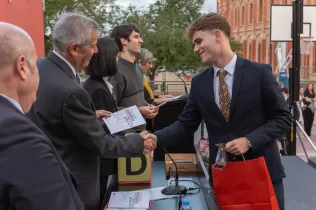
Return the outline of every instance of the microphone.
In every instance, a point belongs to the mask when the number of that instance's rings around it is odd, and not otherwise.
[[[161,146],[164,150],[165,152],[173,163],[175,167],[176,170],[175,175],[175,185],[171,185],[166,187],[163,189],[162,189],[161,193],[165,195],[176,195],[180,194],[180,195],[185,193],[186,189],[186,187],[182,185],[178,185],[178,180],[179,182],[178,175],[178,171],[177,166],[174,160],[170,155],[166,149],[162,146]],[[166,177],[167,179],[168,177],[167,181],[170,177],[170,175],[171,167],[170,167]],[[181,195],[180,198],[181,200]]]
[[[174,72],[170,72],[174,74],[183,82],[185,90],[185,93],[188,94],[188,92],[187,87],[185,82],[179,75]]]
[[[183,192],[179,190],[179,199],[178,206],[178,210],[181,210],[182,204],[182,199],[181,192]]]

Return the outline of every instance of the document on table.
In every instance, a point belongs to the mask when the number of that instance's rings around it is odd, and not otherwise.
[[[107,126],[111,134],[117,133],[128,129],[136,127],[142,125],[146,123],[139,110],[136,106],[132,106],[113,113],[112,113],[111,117],[106,118],[102,118],[102,119]]]
[[[150,193],[147,191],[133,191],[131,192],[112,192],[107,208],[108,210],[121,209],[132,209],[136,210],[137,209],[146,210],[149,208],[150,204]]]

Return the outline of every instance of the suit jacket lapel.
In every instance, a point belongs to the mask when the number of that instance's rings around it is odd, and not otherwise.
[[[13,104],[7,99],[0,95],[0,106],[4,105],[5,106],[10,106],[8,107],[12,108],[12,112],[14,109],[14,111],[22,116],[26,117],[27,116],[20,111],[22,110],[20,110]]]
[[[232,97],[230,111],[230,118],[231,116],[233,111],[235,106],[236,106],[236,100],[239,94],[240,86],[241,88],[244,72],[244,66],[245,60],[242,58],[238,56],[237,59],[234,75],[233,84],[232,93]]]
[[[215,103],[214,88],[214,69],[212,66],[209,71],[210,78],[210,82],[208,82],[210,85],[210,97],[211,101]]]
[[[74,74],[72,70],[68,64],[54,53],[52,52],[50,52],[48,56],[46,57],[52,61],[63,70],[66,74],[70,76],[71,78],[76,79]]]

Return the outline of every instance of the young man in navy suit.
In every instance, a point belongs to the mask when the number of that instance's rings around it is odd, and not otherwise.
[[[35,100],[39,82],[39,76],[36,64],[37,57],[35,47],[33,42],[29,35],[22,29],[8,23],[0,22],[0,108],[1,112],[0,119],[0,210],[44,210],[84,210],[84,207],[75,187],[73,180],[69,172],[52,143],[42,131],[37,127],[26,117],[24,113],[28,112]]]
[[[194,45],[194,51],[199,54],[203,63],[212,66],[193,78],[189,98],[186,106],[178,121],[164,129],[155,133],[158,138],[158,143],[166,147],[171,144],[177,144],[182,137],[191,136],[198,128],[202,119],[205,121],[210,139],[210,164],[214,163],[217,152],[216,144],[225,142],[225,149],[231,161],[237,161],[242,160],[240,155],[243,154],[246,159],[252,159],[264,156],[281,210],[284,209],[284,192],[282,179],[286,176],[282,165],[276,139],[282,135],[289,129],[291,121],[291,114],[281,92],[280,88],[273,75],[270,65],[250,61],[237,56],[232,50],[230,44],[230,26],[225,17],[217,13],[210,13],[200,17],[189,26],[187,32]]]

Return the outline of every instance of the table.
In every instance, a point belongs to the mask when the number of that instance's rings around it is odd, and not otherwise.
[[[191,206],[193,210],[217,210],[214,202],[211,198],[209,193],[210,188],[205,178],[203,179],[204,174],[200,173],[196,174],[197,173],[183,174],[179,173],[179,178],[192,178],[192,180],[200,184],[202,188],[200,193],[191,195],[183,195],[181,199],[189,200]],[[145,189],[159,187],[167,186],[168,183],[166,179],[165,168],[165,163],[162,161],[153,161],[152,178],[152,184],[147,184],[119,185],[118,191],[127,191]],[[153,201],[152,204],[152,210],[178,210],[178,197],[169,199]]]

